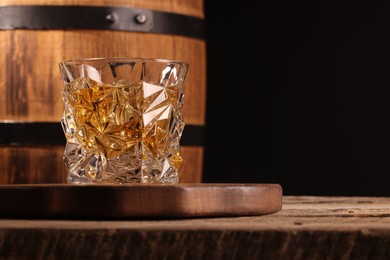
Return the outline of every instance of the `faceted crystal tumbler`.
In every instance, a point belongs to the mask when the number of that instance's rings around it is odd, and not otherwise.
[[[180,149],[180,141],[185,124],[183,120],[182,111],[184,100],[184,84],[189,66],[186,62],[173,60],[161,59],[129,58],[111,57],[68,60],[58,63],[64,81],[62,94],[64,107],[61,123],[66,139],[66,143],[63,158],[68,171],[67,182],[80,184],[91,183],[179,183],[179,170],[183,160]]]

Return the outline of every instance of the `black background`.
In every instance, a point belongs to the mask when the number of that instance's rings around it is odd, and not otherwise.
[[[205,13],[207,25],[207,94],[206,138],[203,183],[281,183],[285,195],[317,195],[390,196],[390,159],[390,4],[385,1],[254,1],[245,0],[229,2],[205,0]]]

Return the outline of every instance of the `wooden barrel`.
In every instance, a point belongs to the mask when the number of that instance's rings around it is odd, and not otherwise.
[[[0,184],[45,183],[66,183],[67,172],[62,157],[65,145],[65,138],[60,124],[62,109],[61,93],[63,85],[58,66],[59,61],[76,58],[125,56],[130,57],[166,58],[187,61],[190,65],[185,87],[186,100],[183,109],[183,115],[186,125],[182,139],[182,153],[184,160],[180,173],[180,182],[188,182],[198,183],[202,181],[202,176],[206,103],[206,46],[204,30],[204,19],[203,0],[184,1],[180,0],[110,0],[0,0],[0,83]]]

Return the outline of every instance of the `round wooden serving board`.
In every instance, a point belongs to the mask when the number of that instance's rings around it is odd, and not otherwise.
[[[188,184],[180,183],[178,184],[145,184],[105,185],[45,184],[0,185],[0,218],[59,218],[66,219],[89,218],[98,219],[153,218],[162,218],[171,217],[175,218],[196,217],[244,216],[270,214],[282,209],[282,187],[278,184],[214,184],[194,183]]]

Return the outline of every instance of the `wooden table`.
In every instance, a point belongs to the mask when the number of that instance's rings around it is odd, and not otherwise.
[[[271,259],[390,259],[390,198],[358,197],[336,197],[284,196],[282,211],[268,215],[213,218],[146,219],[137,219],[116,221],[78,220],[42,220],[4,219],[0,220],[0,259],[147,259]]]

